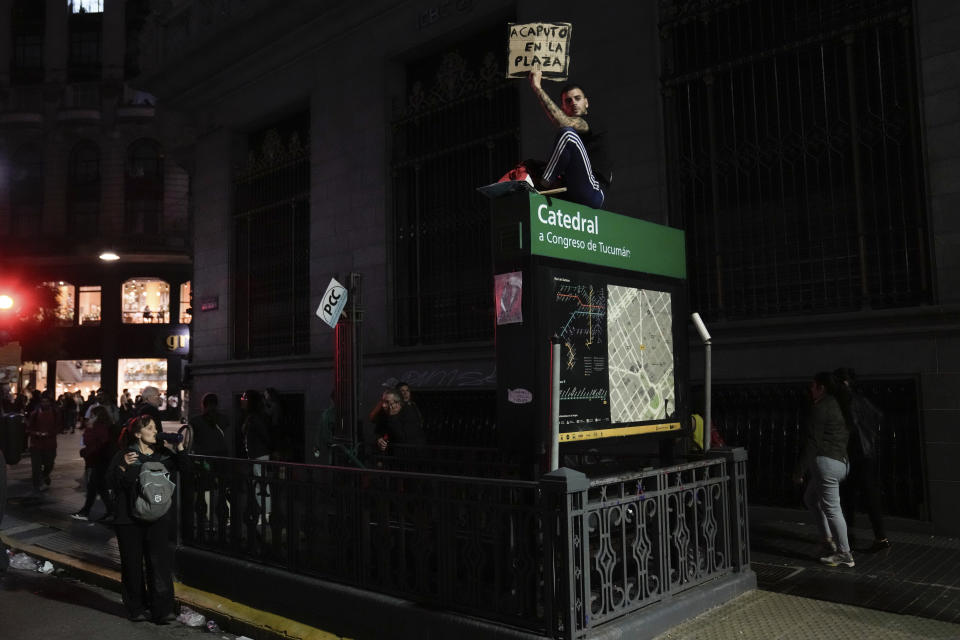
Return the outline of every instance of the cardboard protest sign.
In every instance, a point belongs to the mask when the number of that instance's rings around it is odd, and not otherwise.
[[[547,23],[528,23],[522,24],[508,23],[508,55],[506,77],[511,78],[525,77],[532,70],[539,67],[542,71],[544,78],[560,81],[567,79],[569,66],[569,56],[572,27],[571,23],[551,22]]]

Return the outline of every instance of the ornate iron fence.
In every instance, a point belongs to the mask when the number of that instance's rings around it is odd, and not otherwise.
[[[561,522],[555,553],[566,555],[566,561],[556,565],[567,568],[567,575],[553,575],[560,615],[553,618],[552,637],[579,638],[617,618],[649,606],[718,577],[749,567],[749,546],[746,509],[746,453],[741,449],[715,451],[712,457],[675,466],[587,481],[584,477],[567,479],[565,491],[548,492],[547,504],[566,516]],[[544,478],[545,487],[550,488],[551,475]]]
[[[746,457],[743,450],[717,450],[709,457],[675,466],[592,480],[578,472],[563,468],[537,482],[300,465],[193,456],[193,465],[181,474],[181,537],[184,545],[448,609],[558,638],[581,638],[615,620],[681,592],[749,566],[746,509]]]

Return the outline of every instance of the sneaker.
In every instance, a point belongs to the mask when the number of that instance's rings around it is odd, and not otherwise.
[[[873,544],[865,551],[868,553],[876,553],[890,548],[891,544],[888,538],[883,538],[874,540]]]
[[[820,558],[820,562],[828,566],[845,566],[851,568],[855,566],[854,560],[850,552],[838,552],[834,554]]]
[[[89,513],[82,511],[78,511],[78,512],[71,514],[71,518],[78,520],[85,521],[89,521]]]

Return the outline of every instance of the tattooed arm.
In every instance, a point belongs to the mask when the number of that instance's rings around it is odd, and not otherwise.
[[[568,116],[549,96],[541,87],[542,71],[537,68],[529,73],[529,81],[531,88],[541,104],[549,120],[557,127],[572,127],[577,131],[583,133],[589,131],[589,125],[583,118],[575,116]]]

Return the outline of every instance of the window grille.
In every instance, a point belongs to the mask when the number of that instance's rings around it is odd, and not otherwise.
[[[162,232],[164,184],[163,157],[160,147],[155,141],[143,139],[130,146],[127,156],[125,183],[125,213],[124,230],[126,234],[141,234],[155,236]]]
[[[493,332],[488,202],[474,190],[495,180],[519,161],[519,121],[516,86],[503,78],[503,30],[499,28],[463,43],[456,49],[409,64],[406,102],[398,109],[392,128],[393,155],[392,166],[393,222],[392,261],[394,280],[394,340],[399,345],[430,344],[492,339]]]
[[[84,12],[71,14],[69,24],[68,75],[70,81],[98,80],[101,76],[102,44],[102,13],[90,13]]]
[[[89,141],[77,143],[71,154],[69,173],[68,229],[74,238],[89,239],[96,237],[98,230],[100,202],[100,155],[97,145]]]
[[[238,358],[290,355],[309,352],[309,201],[310,175],[309,148],[304,141],[309,141],[309,115],[304,114],[266,131],[251,136],[251,153],[247,164],[238,171],[235,181],[236,205],[234,220],[234,268],[235,276],[234,355]]]
[[[909,0],[730,0],[709,3],[667,0],[661,1],[662,83],[666,121],[671,210],[687,231],[692,306],[710,318],[738,318],[915,305],[929,301],[930,291],[911,8]]]
[[[15,237],[28,237],[35,236],[39,230],[44,201],[43,178],[43,161],[41,149],[33,144],[16,151],[10,169],[10,234]]]
[[[10,62],[11,80],[12,84],[31,84],[42,83],[44,79],[43,54],[43,45],[45,30],[45,3],[34,0],[17,0],[13,5],[11,11],[12,54]]]

